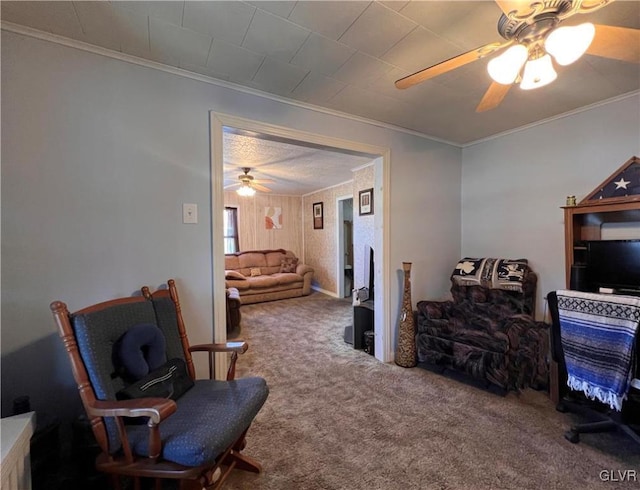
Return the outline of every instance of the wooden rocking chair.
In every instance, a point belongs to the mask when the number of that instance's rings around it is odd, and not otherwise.
[[[219,489],[233,468],[259,473],[262,469],[259,463],[241,453],[245,445],[245,433],[269,395],[265,379],[253,377],[234,380],[236,357],[247,350],[247,344],[241,341],[222,344],[208,344],[189,346],[174,280],[168,280],[168,289],[151,293],[147,287],[142,288],[143,296],[115,299],[70,313],[64,303],[55,300],[50,306],[70,359],[82,401],[101,452],[96,461],[96,469],[111,475],[114,488],[120,489],[121,476],[132,477],[136,490],[140,488],[141,478],[155,479],[155,488],[160,490],[163,479],[178,479],[181,489]],[[175,401],[168,398],[143,398],[117,400],[116,394],[128,385],[114,367],[114,346],[133,326],[150,324],[158,327],[165,339],[166,359],[183,359],[189,377],[194,381],[193,386]],[[209,352],[210,375],[213,375],[213,352],[232,352],[227,381],[196,380],[191,352]],[[128,425],[125,420],[147,416],[147,424]]]

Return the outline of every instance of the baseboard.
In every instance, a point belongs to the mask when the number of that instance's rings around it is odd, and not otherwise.
[[[331,296],[335,298],[339,298],[339,296],[337,294],[337,293],[325,290],[317,286],[312,285],[311,288],[312,290]]]

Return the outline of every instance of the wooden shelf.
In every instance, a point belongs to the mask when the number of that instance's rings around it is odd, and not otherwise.
[[[568,288],[570,284],[571,267],[576,261],[577,256],[587,248],[578,243],[589,240],[601,240],[602,225],[606,223],[640,222],[640,200],[634,198],[624,202],[595,204],[591,203],[564,207],[565,239],[565,259],[566,287]]]
[[[583,264],[586,257],[587,247],[580,242],[602,240],[602,224],[610,223],[640,222],[640,195],[632,193],[638,191],[637,181],[632,184],[631,195],[621,195],[622,190],[618,191],[618,179],[622,179],[626,174],[629,178],[628,185],[633,178],[624,172],[631,170],[636,174],[640,168],[640,159],[634,156],[624,164],[599,185],[576,206],[564,206],[565,250],[565,259],[566,289],[570,288],[571,268],[573,264]],[[550,398],[555,403],[559,403],[558,365],[552,360],[550,366]]]

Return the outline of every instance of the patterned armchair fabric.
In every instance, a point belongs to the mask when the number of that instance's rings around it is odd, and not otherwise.
[[[432,364],[452,369],[509,390],[515,390],[529,386],[540,388],[546,387],[548,375],[547,361],[548,343],[548,325],[534,320],[537,277],[524,262],[523,271],[517,287],[507,289],[497,288],[488,283],[473,285],[461,285],[455,273],[452,277],[452,289],[453,301],[421,301],[417,303],[418,315],[416,342],[418,362]]]
[[[226,288],[226,302],[227,334],[232,334],[236,335],[240,332],[241,314],[240,308],[242,304],[238,290],[235,288]]]

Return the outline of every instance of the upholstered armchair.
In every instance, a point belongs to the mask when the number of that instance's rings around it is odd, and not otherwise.
[[[242,304],[239,292],[236,288],[226,288],[226,307],[227,329],[227,334],[232,334],[234,337],[240,333],[241,313],[240,308]]]
[[[418,311],[416,345],[418,362],[463,373],[483,382],[492,384],[506,390],[513,390],[531,386],[543,389],[547,384],[548,325],[534,320],[537,277],[529,267],[526,260],[504,261],[497,259],[462,259],[452,274],[452,301],[418,301],[417,306]]]
[[[142,296],[116,299],[70,313],[64,303],[58,301],[51,303],[51,309],[72,364],[73,372],[83,404],[101,452],[96,461],[96,469],[112,475],[114,487],[120,489],[121,477],[131,477],[139,490],[141,477],[154,479],[156,490],[162,487],[162,479],[180,479],[180,489],[216,489],[221,487],[230,471],[235,468],[255,472],[261,472],[261,464],[240,452],[245,448],[245,434],[269,395],[265,379],[256,376],[234,380],[236,357],[247,350],[247,344],[241,341],[218,344],[189,345],[175,282],[169,279],[167,289],[151,292],[145,286]],[[213,352],[232,353],[226,381],[196,379],[192,356],[193,352],[206,352],[209,356],[210,375],[213,374]]]

